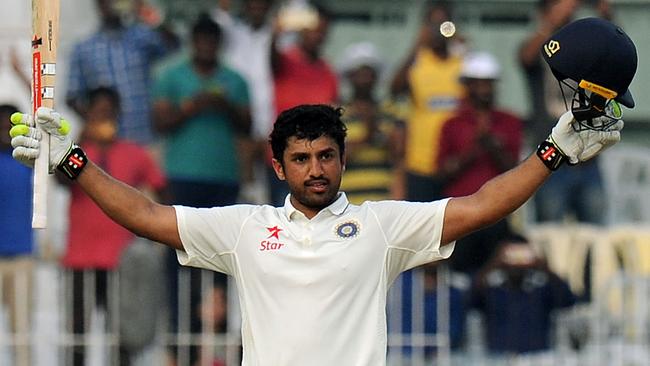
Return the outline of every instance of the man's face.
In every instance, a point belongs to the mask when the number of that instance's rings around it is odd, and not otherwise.
[[[327,136],[322,136],[312,141],[305,139],[289,138],[283,156],[284,165],[274,159],[273,166],[279,179],[287,181],[291,195],[291,203],[308,217],[313,217],[322,209],[328,206],[335,200],[340,187],[342,173],[344,169],[344,164],[341,157],[341,152],[335,140]]]
[[[251,23],[255,28],[262,26],[265,22],[268,14],[271,7],[271,0],[249,0],[244,3],[244,7],[246,16]]]
[[[436,7],[431,10],[428,21],[429,28],[430,34],[430,46],[435,49],[443,47],[449,42],[449,38],[443,36],[440,32],[440,27],[443,22],[451,20],[450,19],[449,13],[443,8]]]
[[[363,65],[350,72],[349,79],[354,89],[367,93],[371,92],[374,88],[376,83],[377,77],[377,73],[375,69],[370,66]]]
[[[469,79],[465,81],[468,95],[473,105],[480,108],[491,108],[494,106],[495,98],[495,81],[487,79]]]
[[[117,107],[110,98],[102,97],[96,99],[89,107],[87,111],[86,118],[85,135],[92,140],[98,142],[103,142],[107,143],[113,141],[117,133],[117,121],[119,112]]]
[[[302,46],[305,51],[311,54],[319,54],[322,47],[326,39],[328,32],[329,24],[328,20],[323,18],[319,18],[318,22],[313,28],[307,29],[302,30]]]
[[[104,23],[113,24],[119,24],[121,20],[120,14],[124,14],[126,12],[133,12],[132,5],[133,5],[131,1],[121,0],[97,0],[97,5],[99,12],[101,18]]]
[[[192,37],[193,52],[193,56],[198,62],[202,63],[211,64],[217,61],[218,56],[219,42],[219,38],[215,36],[207,34],[197,34]]]

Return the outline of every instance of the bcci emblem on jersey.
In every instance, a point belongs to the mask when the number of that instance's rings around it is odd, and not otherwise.
[[[341,238],[346,239],[355,237],[359,234],[360,230],[360,224],[355,221],[349,221],[340,224],[336,226],[335,231],[336,235]]]

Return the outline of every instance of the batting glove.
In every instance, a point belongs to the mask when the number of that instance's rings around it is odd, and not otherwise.
[[[573,165],[587,161],[614,144],[620,141],[620,132],[624,125],[623,120],[619,120],[607,130],[598,130],[586,129],[582,130],[574,128],[575,120],[571,111],[568,111],[561,116],[552,131],[548,139],[538,146],[537,154],[540,158],[551,170],[556,170],[566,159],[570,165]]]
[[[49,108],[41,107],[36,111],[36,126],[30,114],[14,113],[11,117],[11,122],[13,126],[10,130],[11,142],[13,149],[12,155],[16,160],[29,167],[33,167],[35,159],[40,155],[40,142],[44,133],[50,133],[49,170],[59,169],[70,178],[74,179],[80,172],[80,168],[76,174],[68,166],[71,158],[75,161],[74,150],[80,150],[72,141],[69,135],[70,124],[56,112]],[[72,163],[73,168],[75,164],[79,168],[85,166],[86,156],[81,152],[83,156],[82,164]],[[80,157],[77,152],[76,161]]]

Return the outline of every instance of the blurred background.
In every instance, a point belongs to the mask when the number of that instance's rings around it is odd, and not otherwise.
[[[575,19],[601,16],[620,26],[636,44],[639,62],[631,88],[637,106],[624,110],[625,127],[620,143],[584,168],[562,167],[540,194],[503,222],[460,243],[451,260],[410,271],[396,281],[389,296],[389,365],[647,365],[650,358],[650,137],[650,3],[646,0],[344,0],[315,1],[287,0],[62,0],[57,67],[56,108],[73,123],[73,131],[104,167],[164,202],[208,207],[236,203],[281,203],[286,193],[268,173],[268,150],[263,144],[278,111],[298,103],[326,103],[344,106],[349,130],[348,171],[342,187],[355,200],[394,198],[420,201],[464,194],[531,153],[567,106],[557,98],[561,89],[539,57],[539,48],[557,28]],[[15,227],[0,244],[0,365],[238,365],[241,361],[238,305],[234,283],[217,275],[178,268],[172,251],[118,231],[73,189],[51,178],[48,229],[32,232],[14,212],[29,217],[29,178],[18,168],[2,160],[0,216],[4,227]],[[26,1],[4,3],[0,15],[0,100],[3,129],[12,110],[30,110],[31,8]],[[184,167],[173,156],[220,156],[213,165]],[[228,192],[206,198],[180,192]],[[476,160],[481,148],[490,153],[496,161]],[[563,88],[569,103],[573,92]]]

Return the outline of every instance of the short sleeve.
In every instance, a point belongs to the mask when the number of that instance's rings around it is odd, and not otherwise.
[[[455,243],[451,243],[441,247],[441,241],[445,211],[449,199],[430,202],[387,201],[372,203],[372,208],[379,222],[387,242],[388,252],[387,264],[390,276],[396,277],[399,273],[417,266],[439,260],[448,258],[453,251]]]
[[[182,206],[174,206],[176,212],[178,228],[184,251],[177,251],[178,262],[182,265],[208,269],[232,275],[235,267],[234,260],[234,253],[241,235],[241,229],[247,218],[251,216],[257,206],[247,205],[236,205],[227,207],[205,208],[193,208]]]

